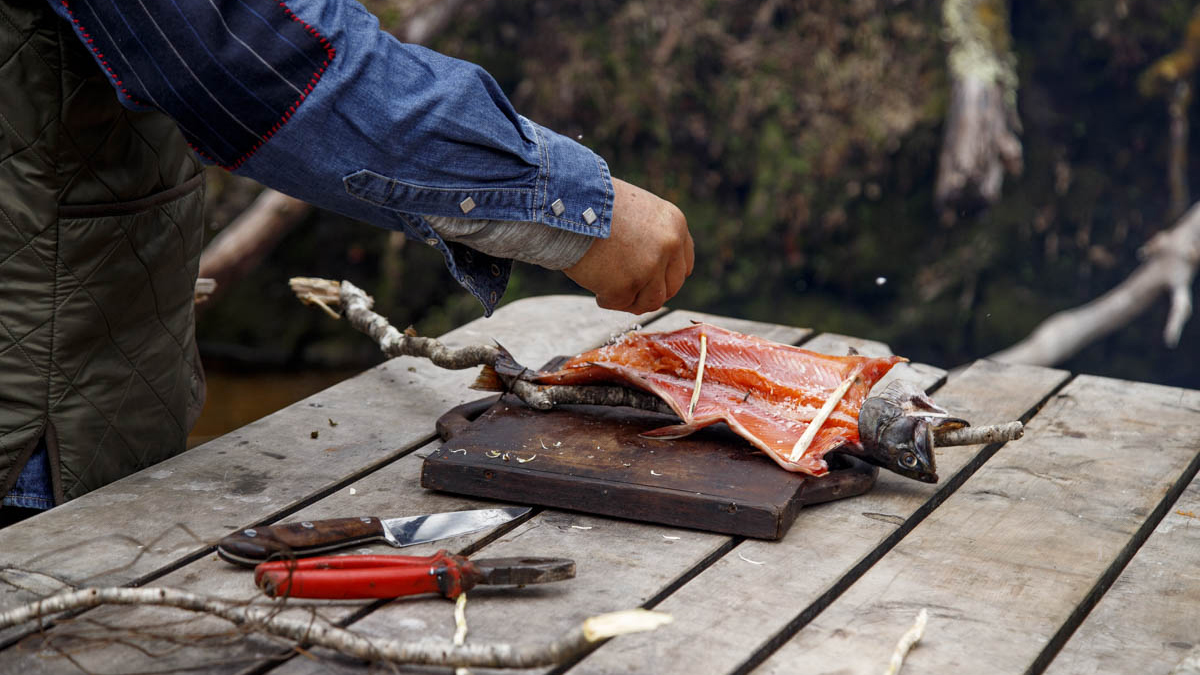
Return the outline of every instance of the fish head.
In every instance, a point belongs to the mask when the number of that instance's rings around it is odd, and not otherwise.
[[[965,420],[950,417],[945,411],[934,404],[924,392],[905,382],[895,380],[879,395],[868,397],[860,410],[858,422],[861,448],[855,454],[861,459],[901,475],[924,482],[936,483],[938,479],[936,468],[934,432],[939,429],[966,426]]]

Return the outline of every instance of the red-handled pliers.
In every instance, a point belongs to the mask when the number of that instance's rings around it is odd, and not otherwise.
[[[390,598],[435,592],[452,599],[479,584],[497,584],[520,585],[569,579],[575,576],[575,562],[569,559],[518,557],[473,560],[441,550],[431,556],[365,555],[331,556],[260,563],[255,569],[255,583],[269,596],[332,599]]]

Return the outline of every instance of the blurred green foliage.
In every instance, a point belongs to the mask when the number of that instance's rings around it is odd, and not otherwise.
[[[964,214],[952,228],[938,224],[931,202],[948,87],[939,3],[932,0],[809,0],[805,2],[730,0],[532,0],[469,5],[432,47],[482,65],[493,74],[521,112],[596,149],[615,173],[678,203],[688,216],[697,244],[697,269],[672,306],[878,338],[910,358],[949,367],[989,354],[1020,339],[1051,312],[1087,302],[1120,282],[1137,264],[1137,247],[1166,225],[1167,103],[1138,94],[1137,78],[1151,62],[1178,47],[1195,3],[1179,0],[1011,0],[1013,42],[1018,58],[1025,167],[1022,177],[1007,177],[1002,202],[981,214]],[[280,344],[284,359],[348,358],[372,347],[335,347],[349,329],[290,306],[283,283],[288,275],[345,276],[382,297],[380,309],[401,327],[413,322],[423,334],[437,334],[482,314],[475,302],[453,284],[433,251],[411,242],[389,256],[389,234],[321,215],[292,237],[256,278],[211,310],[201,323],[201,339],[215,343]],[[1166,299],[1128,328],[1088,349],[1064,368],[1200,388],[1200,360],[1187,358],[1200,347],[1200,330],[1193,321],[1175,352],[1161,346]],[[577,289],[560,274],[520,265],[505,299]],[[282,320],[261,322],[266,306]]]

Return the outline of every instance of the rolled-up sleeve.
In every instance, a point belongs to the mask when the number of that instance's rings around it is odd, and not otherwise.
[[[61,0],[52,4],[74,27],[128,106],[159,109],[175,118],[186,138],[203,158],[313,204],[378,226],[402,230],[441,250],[454,277],[477,296],[490,314],[507,281],[510,261],[494,260],[442,239],[423,216],[530,222],[597,237],[608,237],[613,203],[611,176],[603,159],[582,145],[518,115],[494,79],[478,66],[399,41],[379,28],[376,18],[354,0],[141,0],[130,4],[111,0]]]

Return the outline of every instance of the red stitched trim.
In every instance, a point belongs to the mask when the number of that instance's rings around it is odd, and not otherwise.
[[[278,4],[290,19],[302,25],[315,38],[326,51],[326,58],[314,73],[298,99],[292,103],[277,123],[248,151],[229,165],[222,165],[189,141],[188,146],[200,156],[230,171],[234,171],[242,165],[288,121],[297,108],[312,90],[336,55],[336,50],[330,42],[310,25],[302,20],[291,11],[284,0],[279,0]],[[136,105],[143,107],[152,107],[135,98],[123,85],[121,81],[96,47],[92,46],[93,39],[83,27],[75,16],[69,5],[68,0],[60,0],[61,4],[80,34],[86,41],[88,47],[108,74],[111,80],[125,97]]]

